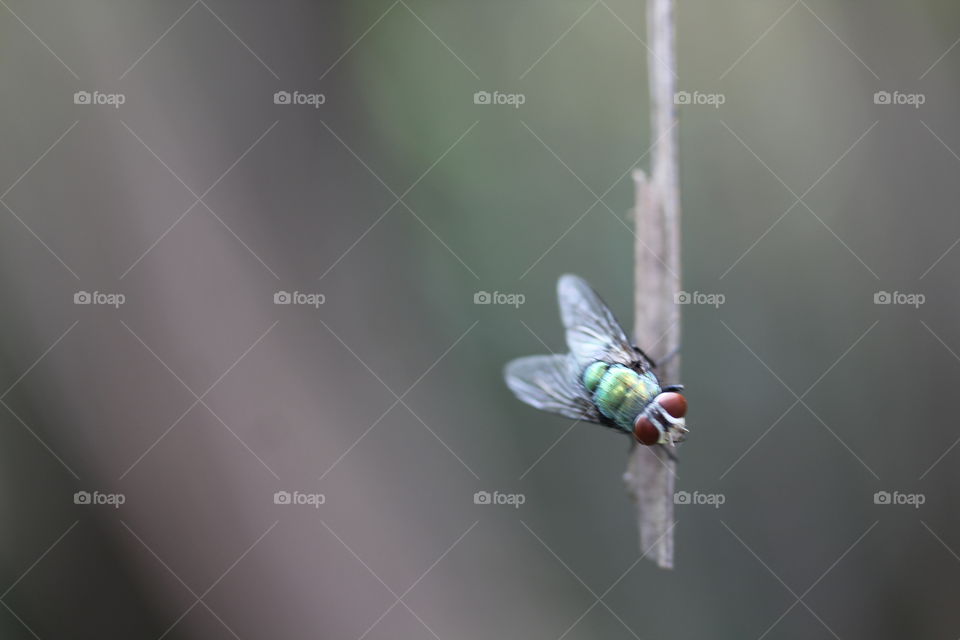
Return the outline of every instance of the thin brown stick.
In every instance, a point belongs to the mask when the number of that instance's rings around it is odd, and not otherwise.
[[[667,354],[675,354],[680,344],[680,308],[675,301],[680,290],[680,203],[675,103],[676,67],[672,0],[648,0],[647,9],[648,43],[652,50],[648,58],[648,70],[652,106],[651,131],[654,142],[650,179],[640,170],[635,171],[635,340],[640,347],[649,349],[655,360]],[[635,446],[631,454],[624,480],[636,504],[641,552],[661,567],[673,568],[673,501],[676,462],[662,446],[653,447]],[[679,380],[679,355],[674,355],[658,372],[662,380],[672,384]]]

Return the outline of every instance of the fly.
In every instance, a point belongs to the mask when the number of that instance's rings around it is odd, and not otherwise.
[[[684,418],[687,408],[681,385],[662,386],[654,371],[656,365],[652,359],[631,343],[610,310],[583,279],[573,275],[563,275],[558,282],[558,301],[570,353],[559,355],[535,355],[512,360],[504,367],[506,384],[518,399],[536,408],[583,421],[597,423],[633,435],[636,441],[646,445],[672,445],[683,440],[688,432]]]

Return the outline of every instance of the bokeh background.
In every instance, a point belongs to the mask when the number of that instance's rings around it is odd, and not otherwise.
[[[501,381],[502,363],[515,356],[564,348],[553,290],[559,274],[575,271],[593,283],[628,327],[632,325],[632,167],[647,168],[650,145],[644,3],[637,0],[336,2],[3,0],[0,5],[0,137],[0,275],[4,329],[0,334],[0,502],[0,626],[3,638],[794,638],[954,638],[960,635],[960,530],[955,389],[960,378],[960,220],[959,7],[949,1],[683,1],[677,9],[678,87],[724,101],[679,106],[685,290],[723,296],[724,304],[684,306],[683,378],[690,402],[690,440],[682,446],[678,489],[723,505],[677,505],[677,569],[662,571],[640,558],[632,505],[621,484],[629,444],[614,432],[536,412],[513,399]],[[73,304],[79,291],[125,295],[122,306]],[[318,306],[273,304],[277,291],[323,294]],[[474,504],[478,490],[523,495],[519,506]],[[523,94],[523,105],[474,104],[477,91]],[[277,91],[323,94],[323,105],[275,104]],[[74,103],[77,91],[123,94],[123,105]],[[323,505],[274,504],[277,491],[323,496]],[[473,303],[483,291],[525,296],[521,306]],[[874,304],[878,292],[900,293],[924,304]],[[82,490],[123,504],[74,504]]]

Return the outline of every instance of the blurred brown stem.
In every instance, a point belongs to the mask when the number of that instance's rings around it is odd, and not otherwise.
[[[676,66],[674,41],[673,0],[647,0],[648,57],[653,147],[650,179],[640,170],[635,171],[635,316],[634,339],[639,346],[649,349],[654,360],[669,354],[674,354],[657,372],[666,383],[675,383],[679,380],[680,308],[675,302],[680,286],[680,202],[675,104]],[[624,478],[628,489],[635,501],[641,551],[661,568],[673,568],[673,500],[676,462],[663,447],[634,446]]]

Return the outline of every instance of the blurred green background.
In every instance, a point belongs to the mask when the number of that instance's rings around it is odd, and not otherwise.
[[[629,444],[617,433],[534,411],[515,400],[502,384],[501,366],[512,357],[564,348],[553,289],[562,272],[586,276],[628,327],[632,325],[632,167],[648,168],[649,129],[645,3],[637,1],[335,2],[4,0],[0,5],[0,78],[6,100],[0,119],[0,286],[5,304],[0,339],[3,539],[0,626],[4,638],[794,638],[953,638],[960,635],[960,530],[954,390],[960,377],[960,258],[958,89],[960,9],[952,2],[684,1],[676,8],[679,88],[693,95],[722,95],[723,105],[679,105],[684,290],[725,296],[722,306],[684,306],[683,377],[691,407],[677,486],[692,495],[723,495],[723,506],[676,505],[677,568],[670,573],[640,561],[633,507],[621,484]],[[522,507],[474,504],[477,491],[524,495]],[[80,291],[124,294],[120,307],[74,304]],[[320,306],[273,304],[278,291],[323,294]],[[523,294],[523,306],[473,304],[482,291]],[[522,106],[474,103],[482,91],[523,95]],[[275,503],[282,491],[324,496],[320,506]],[[74,503],[82,491],[123,497],[122,506]],[[123,105],[75,103],[83,92],[123,95]],[[324,96],[321,105],[283,104],[283,92]],[[874,303],[881,292],[919,298],[921,305]],[[904,96],[922,96],[923,105],[895,104]]]

